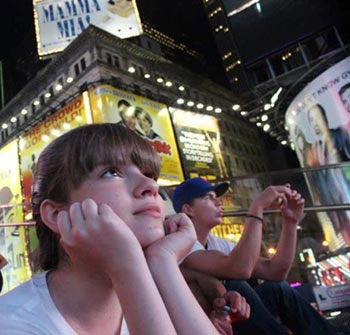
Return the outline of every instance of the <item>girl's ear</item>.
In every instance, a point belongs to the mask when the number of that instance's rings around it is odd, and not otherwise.
[[[57,224],[57,218],[58,214],[63,208],[62,204],[59,204],[51,200],[47,199],[45,199],[41,204],[40,208],[40,212],[41,218],[45,225],[49,228],[54,232],[58,234],[59,234],[59,230]]]
[[[182,207],[182,212],[186,214],[187,216],[192,217],[192,213],[193,211],[192,207],[188,204],[184,204]]]

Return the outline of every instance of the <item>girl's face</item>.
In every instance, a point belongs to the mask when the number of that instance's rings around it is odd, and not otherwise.
[[[114,211],[129,227],[133,232],[139,241],[142,247],[146,247],[164,236],[164,230],[163,226],[164,218],[164,204],[163,200],[159,194],[159,187],[156,181],[146,176],[140,171],[138,167],[132,164],[129,164],[118,170],[112,167],[100,166],[93,170],[87,178],[83,182],[78,189],[73,190],[70,195],[70,203],[78,202],[81,203],[84,199],[89,198],[93,199],[97,204],[108,204]]]

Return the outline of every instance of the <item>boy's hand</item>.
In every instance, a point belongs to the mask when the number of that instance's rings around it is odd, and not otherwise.
[[[285,207],[288,203],[288,197],[290,197],[292,192],[290,188],[286,185],[279,185],[275,186],[270,186],[265,189],[253,202],[250,209],[257,209],[261,211],[261,213],[257,213],[262,216],[262,211],[263,209],[276,207],[277,206],[281,208]]]
[[[182,213],[173,215],[166,219],[165,224],[164,222],[166,236],[150,245],[146,250],[146,256],[159,256],[169,254],[167,255],[175,256],[177,261],[178,260],[185,257],[190,250],[197,238],[195,230],[191,221],[186,214]]]
[[[282,214],[285,222],[287,223],[298,224],[303,214],[304,205],[305,201],[301,196],[296,190],[292,190],[291,194],[292,195],[288,196],[288,201],[287,206],[282,207]],[[290,187],[288,183],[287,185],[289,187]]]
[[[141,247],[134,234],[129,228],[115,213],[110,207],[104,204],[98,205],[92,199],[86,199],[81,203],[75,203],[70,206],[69,211],[60,211],[57,218],[58,227],[61,237],[60,242],[72,262],[84,267],[92,267],[100,271],[115,275],[131,262],[137,254],[138,250],[142,252]]]
[[[237,321],[241,320],[245,320],[249,319],[250,315],[250,307],[243,296],[242,296],[237,292],[233,291],[229,291],[224,294],[222,298],[216,298],[213,303],[213,310],[210,316],[212,321],[219,332],[223,335],[232,335],[232,324]],[[224,306],[229,306],[230,310],[226,312],[223,310]]]

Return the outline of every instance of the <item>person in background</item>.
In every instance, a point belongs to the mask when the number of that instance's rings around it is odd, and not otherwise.
[[[251,309],[251,315],[249,320],[236,322],[233,327],[240,334],[255,334],[264,335],[285,334],[286,328],[276,319],[278,318],[293,331],[294,335],[332,335],[333,331],[326,321],[294,290],[285,281],[293,262],[296,248],[297,236],[297,226],[303,213],[304,201],[298,192],[291,189],[290,185],[269,186],[252,202],[245,220],[245,228],[240,241],[236,244],[210,234],[210,230],[221,223],[223,214],[220,197],[228,190],[228,183],[222,183],[214,186],[199,177],[187,180],[178,186],[173,195],[173,203],[175,211],[185,213],[192,221],[195,227],[198,239],[191,251],[182,261],[181,266],[219,278],[227,280],[226,285],[227,291],[237,291],[245,298]],[[278,206],[280,208],[283,218],[281,234],[275,255],[270,259],[260,258],[260,252],[263,226],[264,222],[263,213],[264,209]],[[265,281],[254,288],[247,283],[251,279],[259,279]]]

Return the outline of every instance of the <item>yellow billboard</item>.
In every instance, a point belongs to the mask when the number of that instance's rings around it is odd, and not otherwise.
[[[72,0],[68,1],[62,0],[33,0],[34,14],[38,51],[39,55],[45,55],[60,52],[85,29],[92,24],[120,38],[127,38],[137,36],[142,34],[142,27],[135,0]]]
[[[32,216],[30,203],[30,199],[32,191],[32,183],[38,157],[42,151],[51,141],[69,130],[85,124],[90,123],[91,115],[86,111],[83,96],[79,97],[33,128],[19,139],[20,155],[20,168],[22,183],[23,198],[25,206],[24,207],[25,220],[31,220]],[[32,269],[35,273],[38,268],[38,243],[36,237],[35,230],[31,228],[28,235],[30,251],[30,257]]]
[[[101,85],[94,88],[89,91],[92,114],[94,123],[108,122],[120,124],[131,129],[141,136],[149,140],[161,158],[161,174],[159,180],[159,185],[168,185],[180,183],[184,179],[177,147],[168,109],[164,104],[115,88],[109,85]]]
[[[22,202],[19,169],[17,141],[13,141],[0,150],[0,177],[0,222],[4,223],[23,222]],[[28,262],[28,255],[26,250],[25,231],[25,227],[1,227],[0,223],[0,253],[8,262],[1,271],[3,276],[3,288],[2,293],[7,292],[31,277],[31,273]]]

